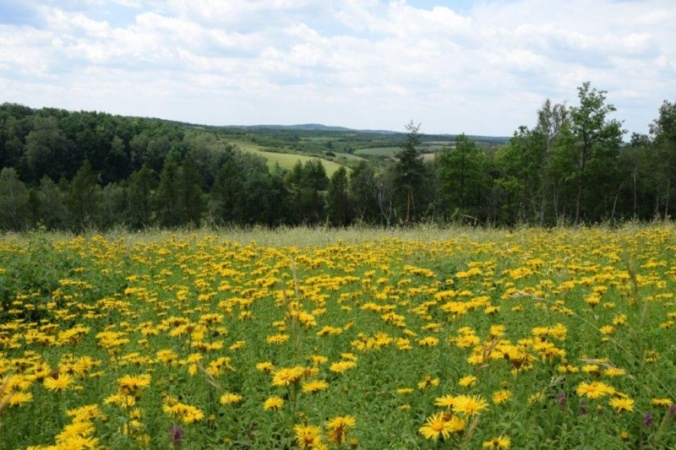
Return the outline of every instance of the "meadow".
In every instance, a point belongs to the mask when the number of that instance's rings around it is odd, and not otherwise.
[[[311,156],[300,154],[277,152],[266,151],[264,147],[250,143],[236,140],[233,144],[242,150],[265,158],[267,166],[271,171],[277,167],[291,171],[299,161],[303,164],[309,161],[320,159],[328,177],[337,171],[342,165],[338,163],[319,156]],[[343,160],[347,160],[347,156],[342,156]]]
[[[2,236],[0,246],[0,449],[193,449],[216,448],[262,449],[571,448],[672,448],[676,445],[675,404],[676,226],[666,223],[617,227],[494,230],[490,229],[436,228],[344,230],[303,229],[158,232],[77,236],[39,233]]]

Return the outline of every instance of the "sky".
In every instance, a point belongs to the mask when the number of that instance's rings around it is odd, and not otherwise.
[[[676,0],[233,0],[0,0],[0,102],[146,117],[153,117],[209,125],[303,124],[316,123],[360,129],[404,131],[407,123],[420,124],[420,133],[511,136],[520,125],[534,127],[539,109],[546,99],[572,106],[578,105],[577,89],[585,82],[607,93],[607,102],[618,109],[610,118],[622,121],[627,141],[631,133],[647,133],[663,101],[676,102]]]

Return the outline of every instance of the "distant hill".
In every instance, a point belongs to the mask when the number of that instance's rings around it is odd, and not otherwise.
[[[310,123],[312,124],[278,125],[238,125],[208,126],[205,128],[216,128],[239,129],[253,131],[291,131],[295,130],[302,131],[331,132],[342,132],[363,133],[393,135],[403,135],[407,132],[399,131],[383,130],[361,129],[356,129],[345,127]],[[507,143],[512,137],[500,136],[492,136],[466,135],[469,139],[481,142],[488,142],[498,144]],[[460,134],[433,134],[421,133],[424,139],[434,139],[449,140],[453,141]],[[182,124],[186,126],[191,124]]]
[[[247,129],[248,130],[292,130],[315,131],[354,131],[348,128],[337,126],[329,126],[321,124],[299,124],[295,125],[259,125],[237,126],[227,126],[227,127]]]

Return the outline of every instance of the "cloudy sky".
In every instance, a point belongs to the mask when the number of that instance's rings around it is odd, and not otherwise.
[[[536,111],[546,99],[577,105],[577,88],[585,81],[608,93],[608,102],[618,107],[614,117],[623,121],[625,130],[646,133],[663,100],[676,101],[676,1],[672,0],[255,0],[0,0],[0,102],[161,118],[216,125],[320,123],[354,128],[402,131],[409,120],[422,124],[421,133],[459,133],[510,136],[519,125],[534,126]]]

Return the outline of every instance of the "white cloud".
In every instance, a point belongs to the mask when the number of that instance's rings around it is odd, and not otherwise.
[[[474,2],[469,10],[441,0],[424,9],[402,1],[350,0],[318,2],[309,0],[171,0],[167,1],[95,0],[76,2],[55,1],[32,3],[40,22],[0,24],[0,84],[7,100],[31,105],[89,109],[218,124],[322,122],[359,128],[401,129],[410,119],[423,124],[422,132],[435,132],[509,135],[521,124],[531,125],[543,100],[576,102],[577,86],[586,81],[608,92],[608,101],[618,106],[618,117],[630,131],[646,132],[662,101],[676,92],[676,46],[671,29],[676,16],[676,4],[667,0],[628,1],[528,0]],[[122,12],[128,20],[117,20]]]

